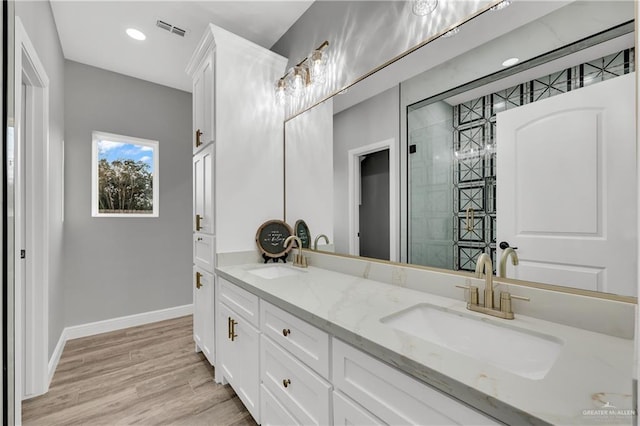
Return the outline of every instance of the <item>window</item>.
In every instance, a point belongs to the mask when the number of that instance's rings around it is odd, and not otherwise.
[[[158,141],[149,140],[99,132],[92,132],[92,217],[159,217],[158,185]]]

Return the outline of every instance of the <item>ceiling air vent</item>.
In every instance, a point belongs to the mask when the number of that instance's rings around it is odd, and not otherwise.
[[[173,25],[161,20],[157,20],[156,25],[160,28],[165,30],[171,33],[175,34],[179,36],[184,37],[187,31],[183,29]]]

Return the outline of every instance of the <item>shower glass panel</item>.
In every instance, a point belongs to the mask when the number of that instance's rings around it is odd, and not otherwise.
[[[454,207],[453,190],[454,186],[453,175],[454,152],[453,147],[453,107],[442,101],[414,109],[409,108],[407,115],[407,124],[409,147],[409,216],[408,220],[409,228],[409,263],[448,269],[454,269],[454,219],[452,212]]]

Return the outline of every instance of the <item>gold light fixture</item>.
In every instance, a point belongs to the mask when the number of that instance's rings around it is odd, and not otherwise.
[[[326,72],[327,54],[325,50],[329,46],[329,41],[325,41],[315,49],[306,57],[296,65],[287,71],[287,73],[275,82],[275,98],[277,104],[282,105],[286,103],[287,98],[297,99],[303,96],[308,87],[318,84],[324,83],[326,79]]]

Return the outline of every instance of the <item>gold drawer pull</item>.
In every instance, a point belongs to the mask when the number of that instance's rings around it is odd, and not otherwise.
[[[200,231],[202,228],[201,223],[202,217],[198,214],[196,214],[195,219],[195,225],[196,231]]]
[[[283,385],[286,389],[291,383],[291,380],[289,379],[284,379],[283,381]]]
[[[237,321],[234,320],[230,317],[228,317],[228,338],[232,341],[233,341],[238,337],[235,333],[235,325],[237,325]]]
[[[203,134],[204,133],[199,130],[201,129],[197,129],[195,133],[196,139],[195,143],[196,147],[200,147],[198,146],[202,145],[201,137]]]
[[[196,288],[199,289],[202,287],[201,279],[202,275],[201,273],[197,272],[196,273]]]
[[[283,329],[282,332],[285,337],[286,337],[291,333],[290,329]]]

